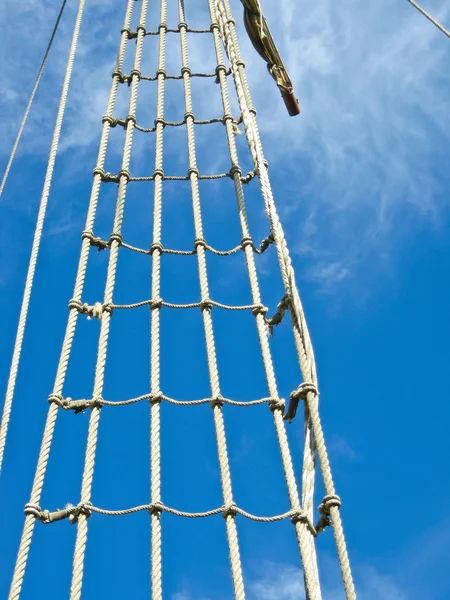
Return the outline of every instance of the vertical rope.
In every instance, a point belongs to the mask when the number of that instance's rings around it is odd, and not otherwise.
[[[43,486],[58,409],[57,405],[52,402],[48,412],[34,480],[30,498],[30,504],[38,506]],[[35,523],[35,515],[27,514],[19,548],[9,596],[9,600],[16,600],[20,595]],[[75,309],[70,310],[52,394],[59,396],[62,392],[79,312]],[[90,246],[88,238],[83,238],[74,288],[73,299],[80,303],[83,289]],[[94,178],[86,221],[85,229],[91,232],[94,224],[101,182],[101,176],[97,173]],[[98,169],[103,169],[109,137],[110,123],[106,118],[104,120],[96,165]],[[119,81],[119,76],[113,76],[106,114],[111,120],[115,103]],[[126,31],[122,35],[116,63],[116,70],[120,71],[123,63],[128,37]],[[124,28],[130,26],[134,0],[128,0]]]
[[[228,509],[225,515],[234,593],[236,600],[245,600],[245,594],[237,531],[235,520],[235,514],[231,508],[233,504],[233,497],[222,407],[219,400],[212,403],[224,503]],[[203,235],[195,144],[194,127],[194,116],[192,110],[192,104],[187,42],[187,25],[185,21],[184,0],[178,0],[180,24],[179,22],[182,59],[182,70],[184,86],[186,118],[189,160],[189,169],[193,206],[195,234],[197,239],[203,239]],[[208,303],[209,297],[209,290],[204,246],[200,244],[197,247],[197,255],[202,303],[202,311],[205,334],[208,366],[210,379],[212,398],[219,398],[220,389],[211,312],[211,307]]]
[[[213,0],[209,0],[209,5],[216,52],[218,76],[221,90],[228,144],[233,172],[233,176],[243,239],[250,239],[243,188],[240,177],[240,171],[231,114],[227,83],[220,42],[218,27],[215,17]],[[310,598],[320,598],[320,588],[314,542],[314,538],[305,523],[296,522],[296,532]],[[273,417],[280,449],[289,496],[292,509],[300,509],[300,505],[291,457],[282,416],[283,407],[279,406],[272,406]],[[278,393],[269,344],[265,320],[262,313],[257,313],[255,317],[269,392],[270,397],[278,398]],[[249,277],[253,304],[260,305],[261,300],[253,250],[250,244],[245,244],[244,249]]]
[[[104,298],[104,306],[112,303],[115,283],[122,222],[128,179],[135,120],[138,87],[140,78],[140,68],[148,4],[148,0],[142,0],[140,23],[137,28],[137,35],[134,65],[131,75],[131,89],[128,114],[134,118],[127,119],[124,148],[119,183],[113,230],[114,236],[111,241]],[[90,502],[94,469],[100,414],[100,407],[94,407],[90,416],[85,461],[81,491],[81,503],[86,505]],[[83,578],[85,550],[87,541],[87,514],[81,513],[78,518],[77,534],[74,555],[70,600],[78,600],[81,596],[81,591]],[[102,315],[93,393],[93,398],[101,397],[103,389],[105,367],[111,315],[111,311],[105,311]]]
[[[216,0],[215,7],[221,33],[231,65],[245,130],[251,154],[257,171],[266,208],[270,221],[285,289],[291,304],[291,317],[293,325],[301,371],[304,381],[317,383],[314,355],[311,342],[295,280],[295,276],[283,231],[275,207],[254,113],[252,114],[249,107],[241,76],[243,65],[238,65],[239,59],[236,49],[238,45],[230,12],[226,12],[221,0]],[[356,594],[351,574],[340,514],[337,508],[331,510],[337,550],[347,598],[352,600],[356,598]],[[322,446],[319,458],[324,479],[324,483],[328,494],[327,483],[332,482],[329,461],[323,462],[325,456],[327,457],[325,444],[322,436]],[[314,402],[308,400],[308,410],[317,409],[317,400],[314,395]],[[317,445],[318,434],[313,425],[314,436]],[[309,451],[305,443],[305,454]],[[309,485],[311,485],[312,473],[310,475]]]
[[[154,198],[152,270],[152,299],[160,298],[161,238],[163,167],[164,96],[165,88],[165,62],[167,23],[167,0],[161,0],[159,35],[159,56],[157,82],[157,105],[156,124]],[[151,502],[155,504],[161,502],[161,465],[160,442],[160,402],[156,400],[151,405]],[[152,600],[162,600],[161,512],[153,511],[151,515],[151,566]],[[152,397],[156,399],[160,393],[160,309],[154,309],[151,314],[151,389]]]
[[[67,66],[54,130],[40,203],[27,274],[10,370],[0,428],[0,471],[1,471],[16,382],[29,306],[38,255],[40,246],[50,190],[65,110],[68,92],[71,78],[80,28],[85,4],[85,0],[80,0],[78,11],[74,28]],[[31,96],[21,127],[22,130],[39,82],[52,41],[64,7],[63,5],[60,12],[54,31]],[[12,154],[5,173],[0,189],[0,195],[3,190],[11,163],[14,156]],[[20,129],[13,152],[14,153],[20,139],[21,131]]]

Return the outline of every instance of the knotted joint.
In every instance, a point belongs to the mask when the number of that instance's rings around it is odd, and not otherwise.
[[[298,523],[302,523],[306,525],[314,537],[318,536],[317,530],[311,522],[306,512],[298,508],[291,518],[291,521],[294,526]]]
[[[190,78],[192,76],[192,72],[190,68],[186,66],[183,66],[181,69],[181,75],[187,74]]]
[[[125,126],[128,126],[128,123],[131,122],[133,123],[133,126],[136,126],[137,120],[134,114],[128,114],[124,120]],[[119,119],[118,122],[119,124]]]
[[[101,178],[102,182],[108,183],[111,182],[118,183],[119,181],[119,177],[118,175],[114,175],[108,172],[104,173],[106,172],[100,167],[96,167],[93,171],[93,175],[99,175]]]
[[[197,167],[189,167],[188,171],[187,171],[189,179],[192,174],[194,174],[198,178],[200,175],[199,171]]]
[[[126,169],[121,169],[118,174],[119,182],[122,177],[124,177],[125,178],[127,183],[128,183],[131,177],[131,176],[130,172]]]
[[[239,59],[236,61],[236,65],[239,67],[245,68],[246,66],[245,62],[241,59]]]
[[[154,121],[155,129],[159,123],[160,124],[164,127],[166,126],[166,122],[164,118],[160,117],[156,117]]]
[[[149,304],[150,310],[157,310],[161,309],[163,305],[163,300],[160,298],[156,298],[158,299],[152,299]]]
[[[285,315],[286,311],[290,308],[291,302],[289,296],[285,295],[278,304],[276,313],[270,318],[265,320],[269,327],[270,334],[273,335],[274,327],[279,325],[282,321]]]
[[[152,256],[155,250],[158,250],[160,255],[161,254],[162,254],[164,249],[161,243],[157,242],[153,242],[150,247],[149,252],[150,255]]]
[[[75,309],[81,314],[86,315],[89,319],[93,317],[100,320],[102,317],[103,313],[108,313],[111,315],[113,312],[113,308],[111,304],[103,304],[97,301],[92,307],[86,303],[82,304],[79,300],[71,299],[68,304],[69,309]]]
[[[188,27],[187,23],[182,21],[178,24],[178,29],[184,28],[187,29]]]
[[[162,168],[156,168],[153,173],[153,180],[154,178],[155,180],[156,176],[160,176],[163,180],[164,178],[164,172]]]
[[[156,76],[162,75],[165,80],[167,76],[166,70],[162,68],[158,68],[158,70],[156,72]],[[156,119],[155,122],[156,124]]]
[[[96,247],[97,247],[99,252],[108,248],[109,244],[107,241],[103,240],[99,237],[94,237],[93,233],[89,231],[83,231],[81,235],[82,239],[88,239],[90,243],[91,246]]]
[[[144,36],[145,34],[146,36],[146,28],[144,24],[140,23],[139,25],[138,23],[137,29],[136,27],[137,32],[142,31]]]
[[[112,73],[112,78],[117,77],[120,84],[121,83],[126,83],[128,80],[128,76],[120,71],[121,70],[114,70]]]
[[[188,118],[190,118],[194,121],[195,120],[195,116],[193,112],[190,111],[186,111],[184,117],[186,122]]]
[[[207,245],[207,243],[205,239],[203,238],[196,238],[194,241],[194,249],[197,250],[198,248],[199,247],[203,247],[206,251]]]
[[[131,31],[130,28],[126,27],[123,27],[121,30],[121,34],[127,33],[127,39],[129,40],[136,39],[137,37],[137,32],[135,31]]]
[[[223,395],[219,394],[210,400],[210,404],[211,408],[220,407],[220,408],[223,407],[224,403]]]
[[[341,501],[339,496],[334,494],[332,495],[327,495],[323,498],[322,502],[319,506],[318,509],[321,515],[321,516],[316,525],[316,530],[321,533],[327,527],[331,525],[330,509],[336,506],[339,510],[341,506]]]
[[[268,406],[271,412],[273,412],[276,410],[280,410],[283,415],[285,408],[285,400],[281,398],[271,398],[268,402]]]
[[[225,113],[222,118],[225,123],[226,123],[227,120],[231,120],[234,124],[235,120],[232,114],[230,113]]]
[[[109,123],[110,127],[114,127],[117,125],[118,119],[115,118],[109,115],[104,115],[102,118],[102,124],[106,123],[107,122]]]
[[[273,242],[274,244],[274,237],[272,232],[269,236],[268,236],[263,240],[262,241],[260,245],[260,251],[261,253],[265,251]]]
[[[162,502],[159,501],[151,504],[150,505],[148,509],[149,514],[153,516],[153,515],[158,516],[164,511],[164,506]]]
[[[241,243],[242,249],[244,249],[244,251],[247,246],[254,248],[254,243],[252,238],[248,236],[242,238]]]
[[[149,403],[152,405],[161,403],[163,400],[163,396],[162,392],[158,392],[156,393],[151,393],[149,397]]]
[[[210,28],[211,33],[214,33],[214,30],[220,30],[219,26],[217,22],[212,22]]]
[[[295,418],[298,406],[300,400],[307,400],[307,393],[312,393],[316,396],[318,396],[318,391],[316,385],[312,382],[302,382],[295,391],[291,392],[290,399],[288,410],[283,420],[287,420],[290,424],[294,418]]]
[[[220,72],[222,71],[226,77],[227,73],[227,69],[225,65],[223,64],[218,64],[215,69],[216,79],[215,78],[215,83],[220,83]]]
[[[81,504],[76,507],[67,509],[68,515],[71,524],[76,524],[81,514],[87,518],[88,518],[92,515],[92,511],[89,508],[91,505],[90,501],[85,503]]]
[[[137,80],[140,81],[142,76],[140,70],[136,69],[132,69],[128,78],[128,83],[130,84],[133,78],[133,77],[137,77]]]
[[[167,32],[168,26],[166,22],[161,22],[158,27],[158,31],[159,33],[161,29],[164,29],[166,33]]]
[[[224,507],[224,509],[222,513],[223,518],[226,519],[229,517],[233,517],[234,518],[237,514],[237,506],[233,503],[229,505]]]
[[[121,234],[116,232],[113,232],[110,236],[108,244],[109,248],[111,246],[113,242],[117,242],[117,243],[120,247],[123,243],[123,238]]]
[[[202,313],[203,313],[204,310],[211,311],[212,307],[213,309],[213,304],[211,300],[209,299],[204,299],[200,302],[199,306]]]
[[[241,177],[242,173],[242,171],[240,167],[238,165],[234,164],[233,164],[231,168],[230,167],[229,175],[231,179],[235,179],[234,178],[236,174],[238,177]]]
[[[261,304],[254,306],[253,310],[252,308],[252,313],[255,317],[260,314],[262,314],[264,317],[267,313],[268,312],[268,308]]]
[[[230,17],[231,18],[228,18],[226,22],[227,22],[228,25],[232,25],[235,26],[235,22],[234,18]]]
[[[37,520],[42,520],[43,516],[43,512],[41,510],[40,506],[37,504],[31,503],[27,503],[24,508],[24,514],[27,516],[34,516]]]
[[[55,404],[60,407],[66,409],[67,409],[70,402],[70,399],[64,399],[64,398],[61,394],[51,393],[48,398],[48,403],[51,404]]]

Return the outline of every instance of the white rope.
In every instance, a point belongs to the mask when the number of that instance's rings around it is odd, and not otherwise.
[[[49,408],[32,489],[29,502],[38,506],[42,490],[56,421],[58,406],[52,402]],[[9,596],[9,600],[15,600],[19,598],[35,524],[35,516],[27,514],[20,543]],[[61,395],[64,383],[79,311],[71,310],[69,316],[54,385],[53,394]],[[75,282],[73,298],[80,301],[83,289],[90,246],[88,239],[83,239],[77,273]],[[97,207],[101,181],[100,175],[96,175],[93,182],[85,229],[89,230],[93,229]],[[110,125],[106,119],[103,126],[96,167],[103,168],[109,136]],[[115,103],[119,78],[113,76],[106,114],[112,115]],[[117,59],[117,66],[122,66],[128,37],[124,31],[122,36]],[[129,27],[135,0],[128,0],[127,10],[125,20],[125,27]],[[78,35],[85,0],[81,0],[77,19],[74,40]]]
[[[227,12],[221,0],[215,0],[216,16],[220,26],[221,33],[230,62],[242,115],[243,122],[250,150],[260,182],[267,213],[270,220],[281,272],[286,292],[291,304],[291,316],[301,371],[304,381],[311,382],[316,386],[317,380],[314,355],[311,342],[295,280],[295,276],[281,223],[277,214],[260,140],[254,112],[251,108],[251,102],[245,77],[242,77],[243,65],[237,50],[238,45],[229,8],[228,0],[224,0]],[[312,436],[313,431],[319,457],[327,495],[334,495],[334,489],[330,468],[317,408],[317,395],[309,393],[307,397],[307,409],[314,414],[314,421],[312,430],[308,423],[309,417],[307,412],[306,418],[307,432],[305,439],[304,474],[303,482],[308,488],[307,500],[309,504],[312,500],[314,469]],[[347,599],[352,600],[356,598],[339,510],[334,506],[330,511]],[[311,579],[305,569],[305,581],[308,595],[312,598],[320,597],[316,578],[317,568]],[[309,506],[304,506],[309,514]]]
[[[0,428],[0,473],[2,466],[8,429],[22,348],[36,266],[40,246],[50,190],[64,115],[75,55],[85,0],[80,0],[79,10],[77,16],[62,90],[50,151],[32,246],[17,330],[13,353]],[[26,119],[45,64],[46,58],[64,7],[63,4],[37,79],[17,139],[0,188],[0,196],[6,181],[7,177]]]
[[[182,69],[184,86],[186,121],[189,161],[190,180],[193,206],[195,235],[197,239],[203,238],[203,232],[196,158],[194,127],[187,42],[187,26],[185,22],[184,1],[178,0],[180,37],[181,43]],[[223,414],[221,404],[216,402],[213,406],[213,411],[223,496],[225,505],[234,505]],[[245,600],[245,593],[235,516],[232,511],[226,515],[226,526],[232,577],[234,593],[236,600]],[[210,310],[203,310],[202,314],[205,333],[208,366],[212,396],[217,397],[220,393],[219,378],[216,357],[215,344],[212,320]],[[201,244],[197,249],[197,257],[202,301],[209,300],[209,290],[206,263],[205,249]]]

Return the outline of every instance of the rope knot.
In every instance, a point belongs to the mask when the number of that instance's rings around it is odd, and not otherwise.
[[[162,124],[163,128],[166,126],[166,122],[164,118],[160,117],[158,117],[154,119],[154,121],[155,129],[158,124]]]
[[[319,505],[318,509],[321,515],[319,520],[316,525],[316,530],[321,533],[323,532],[325,528],[331,525],[330,510],[333,507],[341,508],[341,501],[338,495],[326,495],[323,499],[321,504]]]
[[[248,236],[247,237],[243,237],[241,241],[241,245],[244,251],[247,246],[252,246],[250,247],[254,248],[254,243],[252,238]]]
[[[235,517],[237,514],[237,506],[233,503],[229,504],[231,505],[225,506],[224,505],[224,509],[222,513],[223,518],[226,519],[230,516]]]
[[[61,394],[51,393],[48,398],[48,403],[51,404],[55,404],[60,407],[64,408],[65,401],[63,396]]]
[[[205,310],[211,311],[213,304],[211,300],[209,299],[204,299],[200,302],[199,306],[202,313]]]
[[[127,82],[128,78],[129,77],[125,74],[124,74],[119,70],[114,70],[112,73],[112,77],[117,77],[119,81],[119,83],[123,83]]]
[[[107,123],[105,122],[109,123],[110,127],[116,127],[118,121],[119,120],[109,115],[104,115],[102,118],[102,124]]]
[[[273,412],[276,410],[281,410],[282,413],[284,413],[285,407],[285,400],[282,398],[271,398],[268,402],[269,409]]]
[[[24,513],[26,516],[30,515],[34,516],[37,520],[42,520],[43,516],[43,514],[39,505],[37,504],[31,503],[27,503],[24,508]]]
[[[188,171],[187,171],[189,179],[193,173],[198,178],[200,175],[199,171],[197,167],[189,167]]]
[[[158,298],[150,300],[149,307],[150,305],[150,310],[158,310],[162,308],[163,304],[163,300],[161,298]]]
[[[115,241],[117,242],[119,246],[121,246],[123,242],[123,238],[121,234],[116,232],[113,232],[110,236],[108,244],[108,246],[111,246],[112,242]]]
[[[151,405],[161,403],[164,397],[161,391],[159,391],[155,393],[151,393],[149,396],[149,401]]]
[[[92,515],[92,511],[88,507],[93,505],[89,502],[84,503],[80,504],[76,507],[67,509],[70,510],[68,517],[69,516],[70,523],[75,525],[78,521],[80,514],[88,518]]]
[[[204,248],[206,251],[207,245],[207,243],[205,239],[203,238],[196,238],[194,241],[194,247],[196,251],[199,246],[200,246]]]
[[[158,29],[159,33],[161,29],[165,29],[166,33],[167,32],[168,26],[166,22],[161,22],[158,27]]]
[[[125,127],[127,126],[129,122],[133,122],[133,126],[135,126],[137,122],[136,116],[132,114],[128,114],[125,119],[124,121],[125,123]],[[118,121],[119,123],[119,120]]]
[[[304,511],[299,508],[298,510],[297,508],[291,518],[291,521],[294,525],[299,522],[304,523],[308,523],[309,520],[307,515]]]
[[[188,118],[192,118],[193,121],[195,121],[195,117],[194,113],[190,111],[186,111],[184,117],[186,122]]]
[[[103,398],[102,396],[98,396],[96,397],[91,399],[88,404],[89,408],[91,408],[91,410],[95,408],[100,409],[103,407]]]
[[[167,74],[164,68],[158,68],[156,72],[156,76],[162,75],[165,80],[167,78]]]
[[[150,504],[148,511],[150,515],[154,516],[152,515],[158,516],[163,512],[164,508],[164,506],[162,502],[158,501],[157,502]]]
[[[136,76],[139,82],[142,76],[140,70],[136,69],[132,69],[129,76],[128,81],[129,85],[131,82],[133,77]],[[138,28],[139,30],[139,25]]]
[[[313,382],[302,382],[295,391],[290,394],[290,400],[288,410],[283,420],[287,420],[290,424],[294,418],[295,418],[298,406],[300,400],[306,400],[308,393],[313,393],[317,397],[319,393],[316,386]]]
[[[230,178],[234,179],[234,178],[236,174],[239,178],[242,174],[242,171],[240,167],[238,165],[234,164],[233,164],[231,168],[230,167],[229,176]]]
[[[252,313],[255,317],[260,314],[261,314],[264,316],[265,316],[268,310],[268,308],[261,304],[257,305],[256,304],[252,310]]]
[[[223,395],[219,394],[213,398],[211,398],[210,403],[211,408],[219,407],[223,407],[224,403]]]
[[[153,177],[155,180],[156,176],[160,176],[163,180],[164,178],[164,172],[162,168],[156,168],[153,173]]]
[[[72,299],[69,302],[68,306],[69,310],[74,309],[76,309],[78,312],[83,313],[83,305],[80,300]]]
[[[130,172],[126,169],[121,169],[118,174],[120,180],[121,177],[125,177],[128,183],[131,177]]]
[[[161,243],[157,242],[153,242],[150,247],[149,251],[150,255],[153,255],[154,251],[157,250],[158,250],[161,255],[163,252],[163,247]]]
[[[227,72],[227,69],[225,65],[223,64],[218,64],[215,69],[216,79],[215,78],[215,83],[220,83],[220,74],[221,70],[226,76]]]
[[[181,73],[182,75],[186,74],[190,77],[192,76],[192,72],[190,68],[186,66],[183,66],[181,69]]]
[[[139,23],[136,29],[138,33],[140,30],[142,31],[144,36],[146,35],[146,28],[144,24],[140,23]]]

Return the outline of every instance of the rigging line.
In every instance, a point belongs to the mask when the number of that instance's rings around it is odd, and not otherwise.
[[[67,0],[63,0],[58,16],[56,21],[48,44],[43,58],[26,108],[8,161],[0,186],[0,197],[1,197],[13,162],[30,110],[40,82],[47,59],[55,37],[57,30],[65,8]]]
[[[79,9],[76,19],[62,91],[50,149],[48,163],[40,203],[27,274],[14,347],[0,428],[0,473],[2,465],[7,434],[21,353],[31,294],[44,223],[57,152],[70,82],[71,78],[85,0],[80,0]]]
[[[423,15],[441,31],[448,37],[450,38],[450,32],[446,29],[420,6],[413,0],[408,0],[409,3],[415,8]]]

